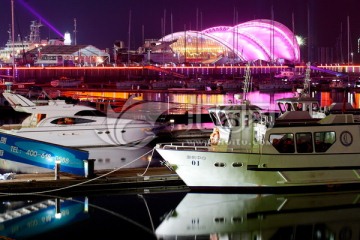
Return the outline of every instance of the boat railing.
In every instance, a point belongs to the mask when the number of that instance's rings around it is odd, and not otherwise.
[[[21,128],[23,126],[20,124],[3,124],[5,125],[1,125],[0,128],[0,129],[7,130],[17,130]]]
[[[203,144],[196,142],[191,143],[187,142],[175,142],[173,143],[163,143],[157,144],[157,148],[167,149],[180,150],[185,150],[204,151],[208,151],[209,149],[209,145],[206,143],[201,143]]]

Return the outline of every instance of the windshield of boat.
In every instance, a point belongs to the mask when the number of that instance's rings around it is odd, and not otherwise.
[[[103,112],[98,110],[84,110],[80,111],[73,115],[78,116],[93,116],[104,117],[108,116]]]

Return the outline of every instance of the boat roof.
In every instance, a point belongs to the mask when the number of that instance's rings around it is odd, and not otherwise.
[[[230,105],[230,104],[228,105],[220,105],[213,107],[211,107],[207,110],[212,111],[222,111],[224,110],[231,111],[250,110],[257,111],[262,111],[263,109],[256,105],[246,104],[236,104]]]
[[[318,99],[310,97],[292,97],[290,98],[285,98],[277,99],[276,102],[319,102]]]

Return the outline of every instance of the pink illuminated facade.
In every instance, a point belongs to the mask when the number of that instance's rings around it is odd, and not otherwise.
[[[179,62],[188,62],[205,63],[203,64],[249,62],[261,60],[267,62],[277,62],[275,63],[289,62],[296,63],[300,61],[300,49],[293,32],[284,25],[275,21],[262,19],[245,22],[232,27],[228,26],[219,26],[206,29],[202,31],[188,31],[173,33],[163,37],[160,41],[170,42],[176,40],[170,47],[174,57]]]

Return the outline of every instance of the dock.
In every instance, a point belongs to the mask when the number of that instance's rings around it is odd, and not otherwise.
[[[59,195],[76,194],[87,192],[98,192],[115,190],[118,191],[136,191],[151,192],[151,189],[160,189],[165,190],[170,189],[187,189],[185,183],[180,179],[176,173],[171,171],[166,167],[137,168],[130,168],[124,169],[103,171],[95,172],[94,176],[90,177],[84,177],[60,172],[56,179],[55,172],[31,174],[14,174],[13,179],[4,180],[0,180],[0,195],[6,195],[53,194]]]

